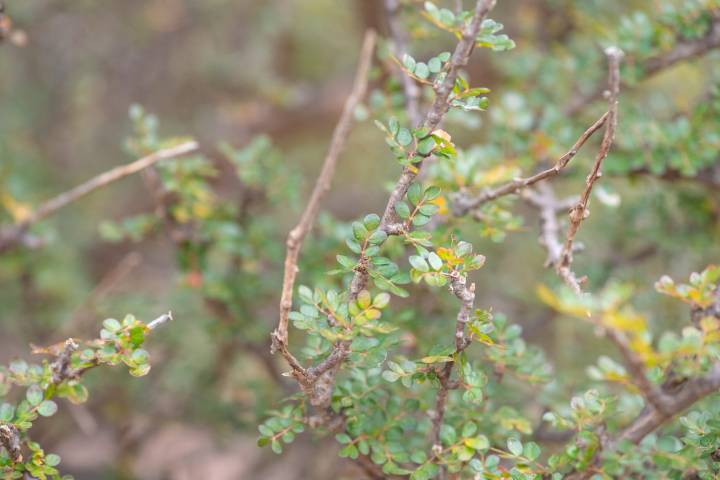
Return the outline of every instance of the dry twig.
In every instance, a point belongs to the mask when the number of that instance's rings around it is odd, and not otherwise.
[[[582,222],[589,214],[588,205],[594,184],[600,178],[602,163],[607,156],[614,140],[618,114],[618,99],[620,84],[620,78],[619,67],[623,54],[621,50],[615,47],[609,47],[605,52],[608,58],[609,68],[608,80],[609,92],[608,103],[609,101],[608,115],[603,139],[592,168],[586,179],[585,187],[576,205],[571,209],[569,217],[570,221],[567,234],[556,270],[565,283],[577,293],[581,293],[581,285],[582,279],[577,279],[571,268],[574,239]]]
[[[0,254],[21,242],[29,227],[35,223],[53,214],[62,208],[74,202],[98,189],[149,167],[159,161],[177,157],[194,152],[198,149],[198,144],[194,141],[190,141],[178,145],[160,150],[140,159],[128,164],[116,167],[93,178],[45,202],[16,224],[0,230]]]
[[[367,86],[367,79],[375,43],[375,33],[370,29],[365,36],[352,92],[346,101],[340,118],[335,128],[329,149],[309,201],[297,226],[290,231],[287,241],[287,249],[281,298],[279,323],[272,336],[273,342],[272,351],[280,350],[285,358],[290,362],[294,371],[304,372],[304,370],[287,349],[288,331],[288,316],[292,308],[292,297],[295,280],[298,270],[297,264],[300,250],[306,236],[312,228],[318,212],[320,201],[329,188],[338,158],[349,134],[355,108],[364,96]]]
[[[610,112],[606,112],[580,136],[573,146],[563,155],[557,160],[554,166],[529,177],[521,178],[517,178],[501,186],[491,190],[486,191],[479,195],[474,197],[462,194],[456,197],[453,202],[453,214],[457,216],[461,216],[485,203],[507,195],[512,194],[531,186],[541,181],[558,175],[568,164],[592,135],[604,125],[608,118]]]

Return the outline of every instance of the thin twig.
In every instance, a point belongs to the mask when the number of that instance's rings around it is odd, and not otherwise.
[[[365,35],[352,92],[346,101],[340,118],[335,128],[330,146],[311,196],[298,224],[288,234],[283,284],[281,296],[279,321],[277,329],[273,333],[273,352],[280,350],[289,362],[296,364],[292,368],[297,369],[299,363],[290,356],[287,349],[288,333],[288,316],[292,308],[292,298],[295,280],[298,270],[297,264],[300,250],[306,236],[312,228],[317,215],[321,199],[329,189],[337,161],[349,134],[355,109],[364,96],[367,88],[368,75],[375,43],[375,31],[369,30]]]
[[[680,42],[671,50],[666,53],[646,60],[639,65],[639,70],[643,71],[643,78],[646,79],[672,66],[681,61],[703,55],[713,49],[720,47],[720,18],[715,18],[708,33],[703,37],[696,40]],[[566,116],[574,116],[592,102],[601,98],[605,89],[605,85],[601,84],[587,94],[577,96],[562,110]],[[623,83],[623,87],[628,86]]]
[[[521,178],[517,178],[501,186],[491,190],[486,191],[479,195],[474,197],[470,197],[462,194],[455,198],[453,204],[453,214],[457,216],[465,215],[469,211],[483,204],[503,196],[515,193],[546,179],[551,178],[559,174],[587,141],[590,137],[604,125],[608,118],[610,112],[606,112],[578,138],[574,145],[563,155],[557,160],[554,166],[529,177]]]
[[[556,266],[556,270],[563,280],[577,293],[581,293],[581,280],[577,279],[571,268],[574,239],[582,222],[589,214],[588,205],[594,184],[600,178],[602,163],[607,156],[615,137],[618,114],[618,100],[620,84],[620,77],[619,68],[623,53],[620,49],[613,47],[608,47],[605,52],[608,59],[608,75],[609,97],[608,117],[605,126],[605,133],[591,170],[586,179],[585,187],[576,205],[571,209],[569,217],[570,223],[559,262]]]
[[[178,145],[160,150],[140,159],[128,164],[116,167],[93,178],[43,203],[15,225],[0,230],[0,253],[16,245],[30,226],[96,190],[116,181],[145,169],[159,161],[177,157],[194,152],[199,148],[196,141],[190,141]]]

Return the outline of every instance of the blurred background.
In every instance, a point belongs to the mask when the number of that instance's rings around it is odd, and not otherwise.
[[[244,260],[235,270],[218,254],[197,268],[167,235],[147,225],[156,205],[141,174],[124,179],[68,207],[35,227],[45,247],[0,256],[0,363],[30,357],[28,344],[50,344],[67,337],[94,338],[104,318],[133,314],[148,321],[171,308],[177,320],[150,341],[153,369],[148,376],[133,380],[120,368],[89,373],[90,401],[84,405],[62,404],[59,419],[39,423],[34,436],[63,457],[63,470],[79,479],[336,478],[355,475],[352,465],[334,456],[335,442],[304,435],[280,457],[255,445],[257,419],[295,387],[282,376],[282,361],[268,356],[268,335],[276,320],[286,232],[295,222],[325,154],[333,128],[351,86],[364,29],[388,32],[382,0],[131,0],[117,1],[5,0],[6,12],[23,35],[0,45],[0,221],[11,223],[16,210],[34,205],[112,167],[136,158],[125,144],[143,122],[127,115],[133,103],[158,116],[161,136],[190,136],[198,140],[214,174],[200,176],[218,204],[249,205],[246,218],[221,241],[242,241],[248,249],[231,254]],[[590,289],[600,289],[611,279],[636,285],[633,303],[666,328],[686,313],[677,305],[658,298],[651,285],[664,273],[680,278],[717,260],[719,251],[720,178],[717,169],[720,136],[716,90],[720,61],[710,49],[648,78],[625,76],[618,144],[608,160],[607,174],[580,236],[587,249],[576,257],[577,271],[588,274]],[[563,113],[563,107],[592,89],[606,74],[601,49],[612,41],[634,45],[627,64],[662,53],[663,43],[642,47],[658,13],[656,1],[502,0],[492,14],[518,46],[509,52],[477,51],[467,69],[474,85],[491,87],[489,111],[449,118],[445,127],[459,146],[477,145],[475,154],[485,163],[485,176],[469,185],[477,189],[536,167],[543,157],[557,158],[606,106],[593,102],[576,114]],[[568,390],[606,344],[584,326],[557,319],[536,297],[538,283],[558,284],[552,272],[544,268],[545,251],[538,245],[538,213],[519,202],[479,220],[451,220],[488,260],[476,279],[479,305],[503,313],[525,327],[525,339],[544,348]],[[392,62],[377,62],[369,94],[341,159],[317,229],[304,250],[300,283],[312,283],[334,264],[350,221],[382,208],[399,169],[372,120],[403,101],[381,90],[394,76]],[[409,2],[401,18],[412,38],[410,50],[417,59],[453,48],[454,38],[434,32],[417,12],[423,2]],[[556,187],[559,193],[578,193],[596,147],[590,146]],[[431,321],[443,315],[445,299],[425,295],[417,305],[396,305],[398,318],[419,313]],[[253,179],[234,174],[248,158],[270,163]],[[271,192],[254,205],[241,187],[254,183]],[[212,277],[214,262],[222,265],[222,280]],[[689,29],[700,20],[688,18]]]

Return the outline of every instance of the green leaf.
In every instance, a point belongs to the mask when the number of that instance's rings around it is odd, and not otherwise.
[[[352,440],[350,436],[345,433],[340,433],[335,436],[335,438],[339,443],[343,444],[347,444],[351,442]]]
[[[411,56],[407,54],[404,54],[402,59],[402,63],[405,68],[410,72],[414,72],[416,64],[416,63],[415,59]]]
[[[45,400],[39,405],[37,410],[39,414],[45,417],[49,417],[55,414],[58,408],[56,403],[51,400]]]
[[[382,377],[387,381],[392,383],[396,381],[400,378],[400,375],[395,372],[388,370],[386,370],[382,372]]]
[[[447,445],[451,445],[457,442],[457,434],[454,428],[447,424],[442,424],[440,430],[440,438],[443,444]]]
[[[409,259],[410,264],[417,270],[424,273],[429,272],[429,267],[426,261],[422,257],[418,256],[410,256]]]
[[[431,218],[430,216],[425,215],[418,213],[413,219],[412,224],[415,226],[421,226],[425,225],[430,222]]]
[[[396,137],[397,142],[402,146],[405,147],[411,144],[413,140],[412,134],[410,132],[407,128],[400,128],[400,129]]]
[[[382,309],[386,307],[389,303],[390,299],[390,295],[384,292],[383,292],[374,297],[373,306],[377,308]]]
[[[435,147],[435,139],[431,136],[425,138],[418,142],[417,148],[417,152],[421,155],[426,156],[432,152]]]
[[[0,421],[5,422],[9,422],[13,419],[15,411],[15,407],[8,403],[2,403],[0,406]]]
[[[514,456],[518,456],[522,455],[523,451],[523,446],[521,442],[516,437],[512,437],[507,440],[507,446],[509,450]]]
[[[122,326],[118,320],[110,318],[103,321],[103,324],[104,328],[111,332],[116,332],[120,330],[121,330]]]
[[[60,464],[61,460],[60,456],[56,454],[49,454],[45,456],[45,463],[47,466],[54,467]]]
[[[477,431],[477,426],[474,422],[470,421],[463,426],[462,433],[461,432],[462,437],[470,437],[474,435]]]
[[[432,463],[425,463],[412,473],[410,477],[411,480],[429,480],[436,477],[440,468],[436,464]]]
[[[26,393],[27,400],[31,406],[37,406],[42,402],[44,394],[43,390],[39,386],[34,384],[29,387]]]
[[[420,201],[422,197],[422,189],[420,183],[413,183],[408,189],[407,196],[408,199],[413,205],[417,205]]]
[[[428,67],[431,73],[439,73],[442,69],[442,64],[443,62],[437,57],[432,57],[428,62]]]
[[[395,204],[395,210],[399,217],[403,219],[405,219],[409,217],[411,212],[409,206],[404,201],[400,201]]]
[[[364,217],[363,222],[366,228],[371,231],[377,229],[381,221],[380,217],[378,215],[374,214],[369,214]]]
[[[369,233],[366,227],[360,222],[352,222],[352,226],[353,234],[354,238],[359,241],[364,241],[367,237]]]
[[[441,269],[443,265],[442,259],[434,252],[431,252],[428,257],[428,261],[430,265],[433,269],[437,271]]]
[[[483,450],[488,449],[490,445],[487,437],[483,435],[478,435],[477,437],[467,438],[464,441],[465,445],[475,450]]]
[[[374,231],[368,239],[369,244],[382,244],[386,240],[388,236],[386,232],[383,230],[379,229]]]
[[[422,62],[418,62],[415,67],[414,74],[418,77],[422,79],[427,79],[430,74],[430,70],[427,64],[426,64]]]
[[[345,448],[341,449],[339,453],[337,454],[341,457],[346,458],[348,457],[354,459],[358,458],[359,454],[359,453],[356,446],[354,445],[347,445]]]
[[[523,456],[527,458],[532,461],[536,460],[541,454],[541,450],[538,444],[534,442],[530,442],[525,444],[523,450]]]

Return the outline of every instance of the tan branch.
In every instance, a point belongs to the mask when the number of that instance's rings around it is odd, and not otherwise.
[[[606,112],[578,138],[574,145],[563,155],[557,160],[554,166],[529,177],[521,178],[517,178],[499,187],[484,192],[478,196],[472,197],[461,194],[454,199],[453,206],[453,215],[460,216],[467,214],[471,210],[478,207],[483,204],[506,195],[512,194],[531,186],[541,181],[558,175],[568,164],[590,137],[604,125],[608,118],[610,112]]]
[[[619,48],[609,47],[605,52],[608,58],[608,75],[609,97],[608,117],[605,126],[605,133],[591,170],[586,179],[585,186],[576,205],[571,209],[569,217],[570,222],[559,262],[556,266],[556,270],[566,284],[577,293],[581,293],[580,280],[576,278],[570,267],[572,262],[573,244],[576,235],[582,222],[589,213],[588,206],[592,190],[595,183],[601,176],[601,167],[614,141],[618,115],[618,100],[620,84],[619,68],[623,53]]]
[[[273,333],[273,351],[280,350],[283,355],[291,364],[294,370],[300,368],[299,362],[290,356],[287,349],[288,331],[288,316],[292,308],[292,298],[295,281],[298,270],[297,264],[300,250],[306,236],[312,228],[314,222],[318,212],[320,201],[329,188],[338,158],[345,144],[350,131],[355,109],[364,96],[367,88],[368,75],[375,43],[375,33],[370,29],[365,36],[352,92],[346,101],[340,118],[337,124],[321,171],[307,205],[297,226],[291,230],[288,236],[283,283],[280,306],[280,315],[277,329]]]
[[[116,167],[93,178],[43,203],[17,224],[0,231],[0,253],[16,245],[21,239],[31,225],[53,214],[62,208],[74,202],[98,189],[149,167],[159,161],[177,157],[194,152],[199,148],[196,141],[190,141],[178,145],[160,150],[140,159],[128,164]]]

